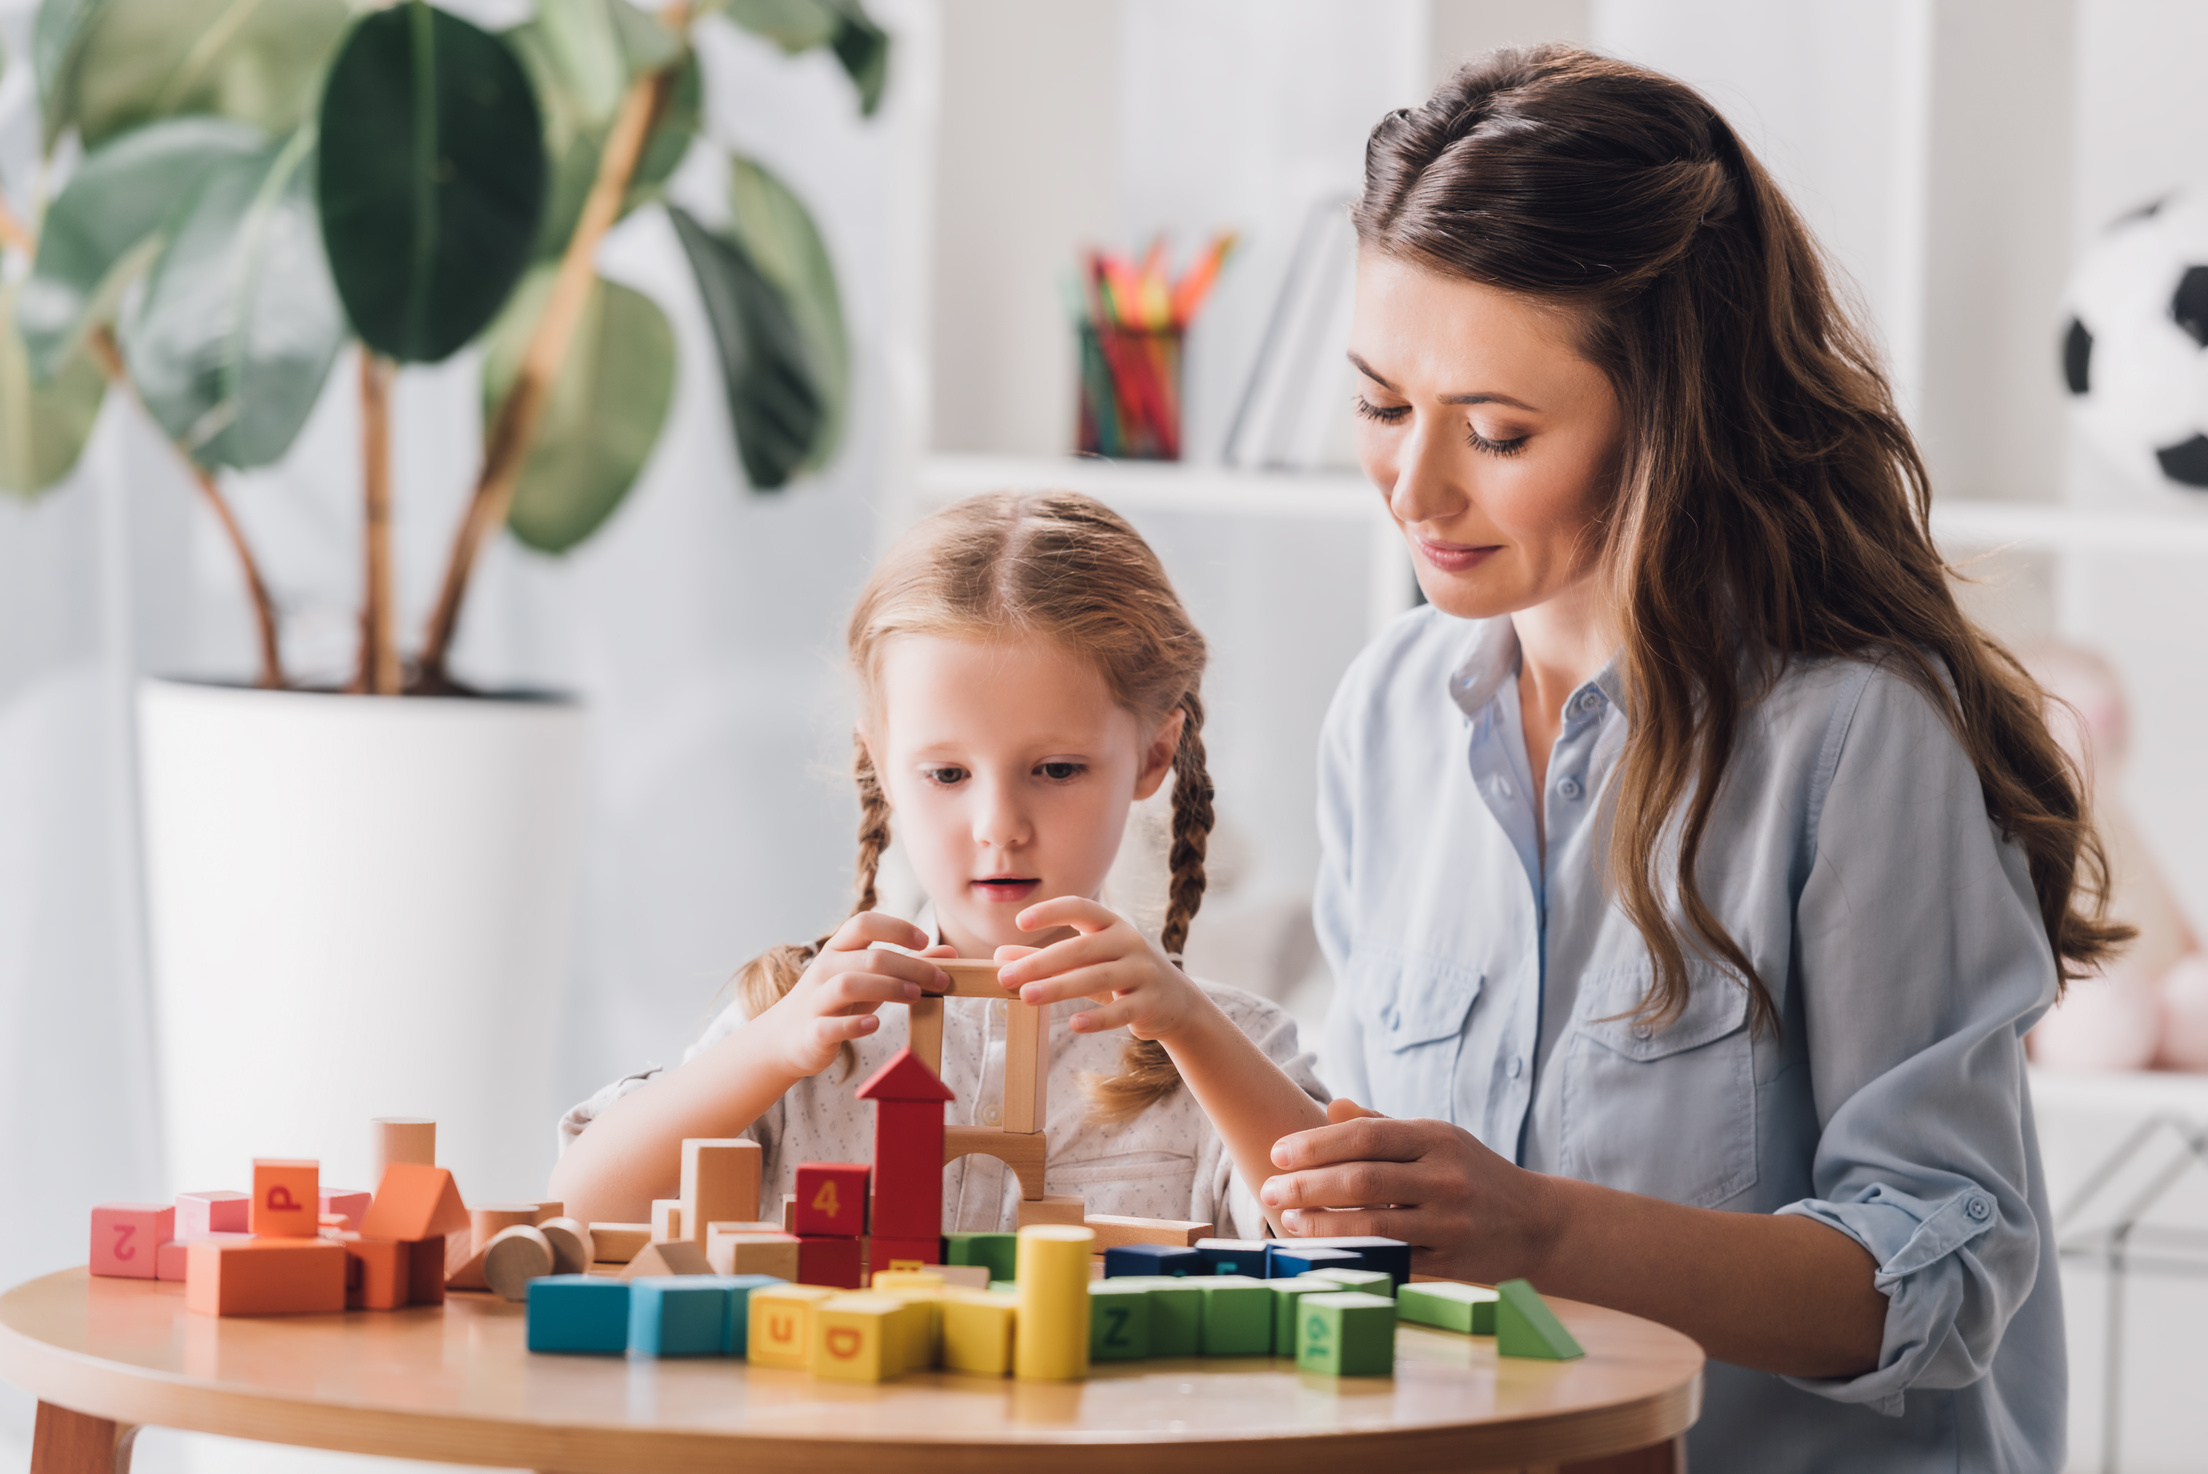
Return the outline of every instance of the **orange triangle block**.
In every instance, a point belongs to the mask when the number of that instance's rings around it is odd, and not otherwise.
[[[956,1097],[910,1047],[902,1049],[856,1090],[856,1098],[883,1101],[954,1101]]]
[[[395,1162],[388,1167],[373,1201],[358,1230],[364,1237],[413,1242],[459,1233],[470,1227],[470,1216],[448,1169],[420,1164]]]

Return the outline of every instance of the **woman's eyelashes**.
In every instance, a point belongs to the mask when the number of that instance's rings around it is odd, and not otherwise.
[[[1361,392],[1355,398],[1355,411],[1361,417],[1385,424],[1398,424],[1409,415],[1411,407],[1407,404],[1382,406],[1371,403]]]
[[[1492,439],[1481,434],[1477,428],[1468,424],[1466,430],[1469,446],[1484,453],[1500,457],[1514,456],[1522,450],[1531,436],[1521,434],[1514,437]],[[1390,425],[1400,424],[1411,414],[1410,404],[1376,405],[1360,393],[1355,398],[1355,411],[1360,417]]]

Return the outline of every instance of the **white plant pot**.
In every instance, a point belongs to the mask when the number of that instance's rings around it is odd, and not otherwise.
[[[372,1189],[368,1121],[378,1115],[427,1116],[438,1121],[439,1156],[471,1201],[539,1198],[554,1155],[554,1057],[579,879],[585,782],[585,713],[572,703],[534,700],[346,697],[148,680],[139,690],[142,796],[166,1172],[176,1190],[249,1186],[252,1156],[318,1157],[325,1186]]]

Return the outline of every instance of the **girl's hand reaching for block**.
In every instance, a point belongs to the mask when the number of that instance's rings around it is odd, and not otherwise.
[[[787,994],[759,1016],[752,1026],[771,1030],[775,1049],[789,1072],[804,1078],[818,1073],[834,1062],[842,1045],[878,1031],[880,1004],[913,1003],[925,993],[942,993],[951,986],[948,974],[919,957],[875,947],[875,943],[926,950],[925,956],[953,956],[948,946],[929,947],[928,934],[910,923],[877,911],[851,916],[833,935]]]
[[[1068,1024],[1075,1033],[1101,1033],[1125,1026],[1138,1038],[1169,1040],[1210,1003],[1198,987],[1131,923],[1094,900],[1062,896],[1024,909],[1014,920],[1022,931],[1043,932],[1072,927],[1076,935],[1039,949],[999,947],[996,958],[1007,961],[999,974],[1000,985],[1016,990],[1024,1003],[1040,1006],[1086,996],[1099,1006],[1075,1015]]]

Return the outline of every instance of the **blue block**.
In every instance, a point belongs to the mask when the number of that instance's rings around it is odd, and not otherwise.
[[[630,1349],[646,1355],[662,1357],[723,1355],[728,1336],[731,1292],[713,1276],[645,1276],[630,1281],[628,1340]]]
[[[1238,1274],[1260,1279],[1266,1278],[1267,1245],[1264,1240],[1243,1240],[1216,1238],[1199,1239],[1194,1247],[1207,1261],[1213,1273]]]
[[[577,1274],[538,1277],[527,1284],[527,1347],[532,1352],[624,1355],[628,1345],[630,1283],[609,1277]]]
[[[729,1318],[727,1337],[721,1350],[724,1355],[742,1357],[747,1355],[749,1314],[748,1298],[753,1290],[787,1283],[777,1277],[757,1274],[712,1277],[714,1282],[724,1287],[730,1295]]]
[[[1325,1268],[1365,1268],[1362,1257],[1351,1251],[1329,1248],[1313,1248],[1300,1243],[1268,1242],[1265,1278],[1291,1278],[1310,1271]]]
[[[1213,1273],[1213,1268],[1200,1253],[1191,1248],[1156,1244],[1132,1244],[1107,1249],[1104,1258],[1104,1277],[1155,1276],[1182,1277],[1193,1274],[1201,1276]]]
[[[1365,1261],[1361,1267],[1390,1274],[1397,1289],[1408,1281],[1411,1271],[1411,1246],[1406,1242],[1378,1236],[1340,1236],[1278,1241],[1296,1248],[1326,1248],[1344,1250],[1358,1255]]]

